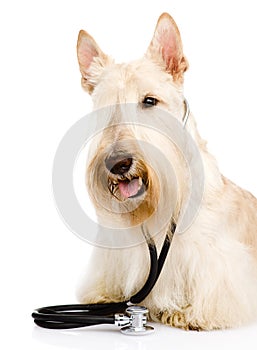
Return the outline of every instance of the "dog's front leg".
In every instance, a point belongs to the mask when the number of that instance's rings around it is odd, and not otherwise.
[[[149,270],[149,254],[146,244],[142,244],[138,246],[126,249],[111,249],[95,248],[88,269],[85,274],[85,277],[78,289],[77,295],[80,302],[85,303],[98,303],[119,302],[129,300],[131,296],[137,292],[143,285],[147,277]]]
[[[112,280],[108,281],[108,277],[112,268],[113,263],[108,251],[104,249],[95,248],[92,255],[89,265],[86,272],[81,281],[77,291],[77,296],[80,302],[84,304],[99,303],[103,303],[116,302],[121,301],[119,293],[117,292],[117,288]]]

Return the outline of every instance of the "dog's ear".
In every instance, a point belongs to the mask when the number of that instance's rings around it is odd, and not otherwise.
[[[95,86],[102,71],[108,60],[108,56],[104,54],[98,46],[93,38],[85,31],[81,30],[78,35],[77,48],[77,53],[80,70],[82,77],[82,81],[81,79],[82,86],[87,92],[92,93]],[[94,63],[94,65],[91,64]]]
[[[175,22],[171,16],[167,13],[163,13],[159,18],[155,30],[154,35],[146,53],[146,57],[161,63],[162,65],[164,64],[165,68],[168,73],[172,74],[174,82],[183,83],[183,73],[188,69],[188,63],[183,53],[182,43],[179,31],[177,26]]]

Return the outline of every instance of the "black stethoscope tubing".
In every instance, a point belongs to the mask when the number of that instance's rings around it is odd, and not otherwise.
[[[80,304],[60,305],[44,307],[36,309],[32,314],[35,324],[43,328],[58,329],[65,329],[82,327],[103,324],[115,324],[115,314],[124,312],[127,307],[131,304],[138,304],[142,302],[151,291],[155,284],[161,272],[171,244],[176,228],[176,223],[171,223],[171,232],[166,235],[160,254],[158,259],[156,246],[153,240],[146,237],[150,258],[150,269],[148,277],[144,285],[139,292],[134,295],[127,301],[115,303],[97,304]]]

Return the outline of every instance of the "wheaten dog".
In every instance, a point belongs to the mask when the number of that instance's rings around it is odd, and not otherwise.
[[[183,75],[189,66],[183,53],[180,35],[175,22],[168,14],[164,13],[159,18],[152,41],[145,55],[142,59],[127,64],[115,64],[113,60],[102,52],[91,36],[84,31],[79,32],[78,45],[78,56],[83,88],[92,95],[95,110],[105,108],[109,121],[105,129],[97,138],[91,147],[87,172],[87,183],[90,195],[95,205],[99,221],[103,225],[131,226],[131,231],[149,218],[148,230],[150,235],[160,231],[154,238],[159,248],[170,227],[171,219],[178,223],[189,191],[188,180],[188,166],[175,146],[153,128],[139,127],[141,117],[146,124],[151,112],[158,109],[168,112],[181,124],[185,109],[183,90]],[[215,160],[207,151],[206,144],[198,134],[193,116],[191,112],[185,129],[197,146],[204,169],[204,191],[197,215],[183,234],[175,234],[169,254],[158,282],[143,304],[149,308],[151,319],[169,325],[186,329],[203,329],[207,330],[234,327],[254,320],[257,316],[257,200],[249,193],[243,190],[221,175]],[[129,248],[119,249],[108,249],[96,248],[92,258],[91,269],[86,275],[79,292],[79,300],[84,303],[120,301],[126,300],[143,286],[149,270],[149,259],[146,244],[142,243]],[[152,150],[143,149],[142,141],[153,145],[172,166],[175,174],[176,182],[174,182],[168,164],[166,169]],[[155,211],[161,197],[160,193],[164,194],[165,209],[161,214],[171,212],[169,222],[161,222]],[[131,115],[139,116],[136,123],[121,123],[127,119],[126,105],[131,107]]]

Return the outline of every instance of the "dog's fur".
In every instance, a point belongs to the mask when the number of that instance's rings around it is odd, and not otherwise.
[[[143,304],[149,308],[152,320],[184,329],[203,329],[207,330],[233,327],[255,320],[257,315],[257,200],[249,193],[243,190],[221,175],[214,159],[207,151],[206,144],[198,134],[193,116],[191,112],[186,128],[199,148],[205,172],[205,189],[200,209],[196,218],[185,234],[175,236],[162,272],[154,288]],[[152,41],[145,55],[142,59],[126,64],[115,64],[113,60],[102,52],[90,35],[84,31],[79,32],[78,45],[78,57],[82,80],[82,87],[92,95],[95,109],[116,105],[131,103],[138,104],[139,108],[146,95],[156,97],[159,101],[159,107],[169,112],[181,121],[184,113],[183,75],[189,65],[183,53],[180,35],[175,22],[168,14],[164,13],[159,18]],[[150,169],[137,146],[133,150],[133,139],[138,139],[140,131],[135,128],[122,129],[117,126],[104,130],[97,145],[91,150],[87,174],[89,191],[95,203],[97,214],[100,222],[104,223],[118,219],[119,223],[135,225],[154,212],[160,184],[156,179],[154,169]],[[149,260],[146,243],[134,247],[116,250],[95,248],[91,268],[86,277],[86,282],[79,291],[80,301],[84,303],[113,302],[127,300],[141,288],[149,271]],[[122,142],[124,138],[132,140],[130,152],[134,159],[131,177],[147,177],[148,185],[147,194],[140,206],[116,216],[107,208],[129,208],[138,198],[121,198],[119,191],[114,195],[108,187],[108,181],[102,181],[99,176],[105,173],[109,181],[117,181],[117,177],[103,170],[108,151],[113,142]],[[141,139],[154,141],[163,151],[177,172],[177,189],[179,200],[172,215],[174,220],[178,219],[186,190],[185,185],[186,168],[180,155],[153,132],[140,134]],[[156,239],[159,248],[170,226],[169,222]],[[119,120],[119,110],[109,109],[112,118]]]

